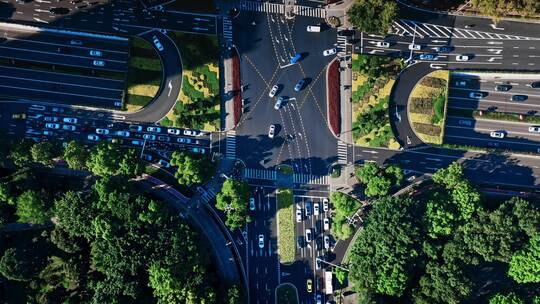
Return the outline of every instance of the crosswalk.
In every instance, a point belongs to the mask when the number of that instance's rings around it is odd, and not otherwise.
[[[346,50],[347,41],[347,37],[345,36],[337,35],[337,41],[336,48],[338,52],[342,52]]]
[[[231,159],[236,159],[236,131],[232,130],[231,130],[227,132],[226,139],[226,158]]]
[[[494,33],[458,28],[426,23],[412,21],[404,19],[401,19],[393,23],[390,33],[403,36],[413,36],[416,31],[416,37],[425,38],[423,37],[444,38],[451,39],[449,38],[468,39],[488,39],[511,40],[537,40],[538,38]]]
[[[224,17],[223,20],[223,37],[226,43],[228,44],[232,43],[233,39],[232,22],[230,18],[228,17]]]
[[[285,5],[281,4],[271,3],[266,2],[244,1],[240,1],[240,10],[247,11],[261,12],[281,14],[285,14]],[[323,19],[326,18],[326,10],[324,9],[298,5],[294,5],[292,11],[294,15],[298,15],[319,18]]]
[[[216,193],[212,188],[210,188],[203,192],[202,192],[200,197],[205,203],[209,203],[212,199],[216,197],[217,194]]]
[[[348,163],[348,148],[347,144],[341,141],[338,141],[338,164],[342,164],[344,165]]]
[[[251,179],[273,180],[276,180],[276,171],[274,170],[255,169],[249,168],[245,168],[243,174],[244,178]]]
[[[328,176],[325,175],[321,176],[306,174],[293,174],[293,183],[298,184],[310,184],[327,185],[328,183]]]

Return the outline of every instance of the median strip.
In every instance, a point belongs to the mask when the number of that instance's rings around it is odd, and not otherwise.
[[[281,263],[285,264],[294,262],[295,258],[295,245],[294,212],[294,204],[293,193],[291,189],[278,189],[277,194],[277,204],[278,212],[277,210],[278,251],[278,255]]]

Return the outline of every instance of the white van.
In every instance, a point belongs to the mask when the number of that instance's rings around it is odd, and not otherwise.
[[[309,25],[311,26],[307,26],[307,32],[319,32],[321,31],[321,27],[319,26],[313,26]]]

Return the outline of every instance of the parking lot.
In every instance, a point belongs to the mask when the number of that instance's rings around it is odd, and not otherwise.
[[[540,118],[540,78],[533,74],[491,74],[453,73],[450,80],[448,107],[449,114],[447,118],[444,143],[497,148],[540,153],[540,129],[536,128],[540,123],[534,122]],[[510,121],[500,120],[502,116],[513,117],[518,121]],[[476,119],[461,114],[475,112]]]
[[[117,109],[121,107],[124,94],[125,80],[128,66],[129,44],[127,39],[109,39],[95,36],[44,32],[37,32],[16,27],[5,27],[0,32],[0,94],[11,98],[22,99],[37,99],[51,102],[82,105]]]

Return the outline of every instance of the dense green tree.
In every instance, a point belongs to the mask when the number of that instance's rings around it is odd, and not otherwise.
[[[59,249],[67,253],[74,253],[80,251],[82,248],[77,239],[60,228],[56,227],[55,229],[51,231],[50,239],[52,243],[56,245]]]
[[[451,189],[455,188],[458,184],[464,180],[463,168],[458,162],[454,162],[447,167],[448,168],[443,168],[438,170],[434,173],[432,177],[434,182],[441,185],[445,186],[447,189]]]
[[[85,168],[86,164],[89,154],[87,148],[83,144],[76,141],[70,141],[65,147],[63,157],[66,162],[71,169],[80,170]]]
[[[208,159],[195,155],[191,153],[183,152],[179,152],[175,151],[172,155],[171,162],[170,160],[171,165],[178,167],[175,173],[175,177],[177,178],[179,184],[184,185],[201,184],[210,177],[210,163]]]
[[[363,229],[354,245],[350,261],[351,267],[349,277],[353,282],[356,288],[363,294],[376,293],[399,297],[403,295],[412,275],[412,270],[418,266],[423,240],[423,234],[421,228],[421,221],[417,215],[421,214],[416,203],[410,199],[385,197],[375,202]]]
[[[505,295],[501,294],[497,294],[494,296],[489,300],[489,304],[525,304],[525,302],[514,293],[512,292],[510,293]]]
[[[32,156],[30,151],[34,143],[33,141],[29,139],[24,138],[12,145],[8,156],[13,162],[16,166],[21,167],[29,165],[32,161]]]
[[[369,197],[373,197],[387,195],[391,188],[392,184],[391,180],[383,176],[373,176],[375,177],[371,178],[369,182],[368,182],[364,191],[365,195]]]
[[[369,162],[355,170],[355,173],[357,177],[362,183],[366,185],[365,192],[364,190],[366,196],[371,197],[382,196],[388,194],[393,184],[398,185],[402,182],[403,176],[399,167],[391,165],[386,169],[384,169],[374,162]]]
[[[228,298],[228,304],[236,304],[243,303],[242,299],[241,301],[242,296],[240,288],[238,285],[234,285],[229,288],[228,293],[227,300]]]
[[[360,202],[353,198],[343,193],[339,192],[334,192],[330,194],[330,199],[333,205],[335,211],[332,218],[332,232],[335,237],[343,240],[348,238],[352,236],[354,232],[354,228],[348,220],[361,206]]]
[[[100,176],[107,176],[122,175],[130,177],[140,175],[144,169],[144,168],[136,152],[132,149],[122,150],[116,145],[110,143],[102,142],[94,147],[91,151],[89,157],[86,162],[86,165],[93,174]]]
[[[19,222],[37,224],[42,224],[49,220],[50,216],[49,207],[47,203],[44,199],[44,193],[31,190],[27,190],[20,195],[17,199],[16,204],[16,213]]]
[[[6,278],[10,280],[21,281],[28,281],[39,271],[38,266],[38,258],[33,256],[22,250],[14,248],[8,248],[0,260],[0,273]]]
[[[421,277],[419,281],[419,288],[414,292],[415,303],[443,303],[456,304],[460,302],[471,294],[473,286],[472,281],[467,277],[462,269],[456,263],[440,263],[433,261],[429,261],[426,266],[426,274]]]
[[[379,165],[377,163],[373,162],[367,162],[367,163],[360,167],[355,170],[355,174],[361,183],[367,184],[373,177],[378,176],[381,169]]]
[[[333,270],[333,272],[337,280],[341,285],[344,284],[348,276],[348,272],[341,268],[335,267]]]
[[[392,177],[393,184],[396,186],[398,186],[402,183],[404,179],[404,175],[402,169],[395,165],[389,165],[389,166],[385,168],[385,174],[390,177]]]
[[[244,182],[231,179],[227,179],[223,184],[222,188],[216,199],[216,208],[225,212],[227,216],[226,225],[233,229],[242,227],[250,220],[247,212],[247,208],[249,196],[249,185]]]
[[[55,202],[54,211],[57,225],[64,230],[71,236],[77,236],[90,237],[92,232],[91,225],[92,220],[95,216],[95,211],[92,209],[90,204],[82,194],[71,191],[67,192]]]
[[[43,142],[39,142],[33,145],[30,150],[33,161],[44,165],[49,166],[53,164],[53,159],[60,156],[60,149],[57,144],[49,141],[45,141]]]
[[[493,0],[472,0],[471,4],[483,14],[492,17],[494,21],[498,21],[500,17],[506,14],[515,14],[523,16],[531,16],[540,13],[540,2],[533,0],[507,0],[503,1]]]
[[[511,257],[510,266],[507,274],[517,282],[522,283],[540,283],[540,234],[535,237],[530,239],[529,244],[517,252]]]
[[[426,206],[426,217],[428,228],[428,233],[430,237],[435,238],[439,236],[447,236],[452,233],[454,226],[458,219],[458,212],[455,205],[449,200],[448,196],[435,191],[427,201]]]
[[[385,0],[356,0],[347,13],[349,21],[361,31],[371,33],[386,34],[390,28],[397,15],[398,8],[396,2]]]

